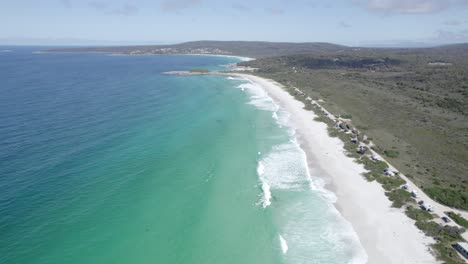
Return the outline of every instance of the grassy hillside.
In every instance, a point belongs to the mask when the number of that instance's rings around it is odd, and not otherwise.
[[[318,54],[348,49],[347,47],[328,43],[290,43],[268,42],[225,41],[196,41],[170,45],[135,46],[109,47],[90,47],[63,49],[54,49],[49,51],[54,52],[108,52],[129,54],[137,52],[139,54],[153,54],[176,53],[196,53],[205,50],[210,53],[217,54],[224,54],[260,58],[275,56],[279,56],[303,53],[314,53]],[[173,49],[172,51],[167,49]]]
[[[326,100],[322,104],[334,114],[349,115],[355,125],[372,138],[379,150],[393,164],[420,186],[433,198],[447,205],[468,210],[468,82],[468,44],[420,49],[380,49],[358,48],[320,54],[306,54],[266,58],[244,63],[249,66],[259,68],[258,75],[274,79],[288,86],[296,86],[313,98]]]

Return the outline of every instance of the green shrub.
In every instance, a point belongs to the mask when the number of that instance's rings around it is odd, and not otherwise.
[[[392,177],[384,176],[380,175],[382,176],[377,177],[377,181],[382,184],[383,188],[388,191],[398,188],[402,185],[406,183],[404,180],[398,177]]]
[[[454,190],[449,188],[445,188],[437,186],[431,186],[433,187],[426,188],[425,191],[431,198],[445,205],[461,209],[468,210],[468,194],[460,191]]]
[[[384,169],[388,168],[388,164],[386,162],[382,161],[374,161],[368,158],[369,157],[364,157],[363,159],[362,157],[362,162],[365,168],[366,169],[370,171],[374,171],[378,173],[380,175],[382,175],[384,171]]]
[[[433,219],[433,216],[427,211],[416,208],[412,206],[408,206],[406,209],[405,214],[406,212],[407,216],[417,221],[427,221]]]
[[[400,208],[408,202],[412,200],[411,195],[408,191],[401,189],[397,189],[389,192],[386,192],[386,196],[393,202],[392,205],[393,207]]]
[[[465,228],[468,228],[468,220],[467,220],[461,216],[458,215],[453,212],[446,212],[447,215],[455,222],[461,226]]]
[[[388,157],[393,158],[397,158],[399,156],[399,152],[394,150],[384,150],[384,154]]]
[[[453,226],[447,226],[449,225],[443,226],[438,224],[432,221],[417,221],[415,225],[427,235],[433,237],[437,240],[444,243],[450,243],[458,240],[462,240],[461,234],[466,230]]]
[[[437,253],[437,259],[441,260],[442,261],[446,264],[461,264],[465,263],[464,261],[459,255],[453,247],[444,243],[437,243],[432,245],[432,246]]]

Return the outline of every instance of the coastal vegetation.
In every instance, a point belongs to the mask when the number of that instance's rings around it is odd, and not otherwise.
[[[439,202],[448,206],[463,209],[468,211],[468,194],[464,188],[463,189],[459,188],[459,189],[446,188],[439,186],[437,181],[433,186],[425,189],[425,191],[430,197]]]
[[[467,220],[461,216],[460,216],[453,212],[446,212],[447,215],[454,221],[461,226],[465,227],[463,228],[468,228],[468,220]]]
[[[392,201],[392,205],[393,207],[400,208],[406,204],[412,202],[413,200],[410,193],[408,191],[401,189],[396,189],[386,193],[387,197]],[[417,210],[420,211],[425,212],[427,211]]]
[[[339,131],[332,120],[322,115],[319,106],[308,103],[304,98],[305,95],[301,96],[296,92],[295,93],[293,88],[288,90],[299,100],[305,103],[307,109],[314,111],[318,115],[315,120],[327,123],[330,136],[341,138],[344,143],[344,148],[349,156],[355,158],[356,162],[363,164],[367,172],[363,175],[367,180],[379,182],[386,191],[385,194],[392,203],[392,206],[398,208],[406,207],[405,212],[408,216],[416,221],[415,225],[428,236],[433,237],[436,242],[431,245],[437,258],[445,264],[458,264],[465,263],[452,246],[452,244],[458,241],[463,241],[461,234],[465,232],[465,229],[447,225],[444,226],[433,221],[434,217],[429,211],[419,208],[411,194],[408,190],[401,188],[406,182],[397,175],[393,177],[385,176],[382,172],[389,166],[385,161],[377,160],[372,160],[367,156],[361,153],[357,153],[352,150],[356,147],[349,140],[349,135]],[[459,217],[458,221],[466,220]]]
[[[425,221],[432,220],[433,218],[433,217],[428,211],[422,210],[419,209],[412,206],[407,206],[406,211],[407,216],[417,221]]]
[[[345,117],[352,117],[353,125],[360,128],[374,142],[373,150],[391,159],[393,165],[419,186],[433,199],[448,206],[468,210],[467,178],[468,148],[466,134],[468,127],[468,44],[461,44],[442,47],[418,49],[378,49],[364,48],[348,49],[334,52],[306,54],[265,58],[242,63],[242,65],[258,68],[257,75],[275,80],[288,87],[299,87],[308,97],[324,100],[320,104],[337,117],[340,113],[346,113]],[[447,63],[434,65],[433,61],[442,61]]]
[[[197,69],[192,69],[188,72],[195,73],[207,73],[211,72],[207,69],[199,68],[195,68]]]
[[[342,118],[347,119],[352,119],[352,115],[348,114],[343,114],[339,116]]]
[[[52,49],[51,52],[103,52],[129,54],[206,54],[229,55],[241,56],[257,58],[307,53],[323,53],[334,52],[342,50],[349,49],[349,47],[328,43],[287,43],[252,41],[194,41],[171,45],[141,45],[137,46],[93,47],[68,48],[62,49]]]
[[[385,155],[386,156],[390,158],[397,158],[399,154],[399,152],[395,150],[384,150],[383,152]]]
[[[305,105],[306,109],[314,111],[317,115],[316,120],[326,123],[331,136],[340,138],[344,144],[343,146],[348,156],[354,158],[356,162],[363,164],[367,172],[363,174],[367,180],[380,182],[386,191],[386,195],[392,202],[392,206],[398,208],[405,207],[407,215],[416,221],[415,225],[427,235],[433,237],[436,241],[432,246],[435,256],[444,263],[453,264],[464,262],[452,246],[455,241],[463,241],[461,234],[466,231],[462,228],[446,225],[442,225],[433,221],[434,216],[429,212],[413,206],[419,207],[409,191],[401,188],[406,182],[397,175],[390,177],[383,174],[384,170],[389,167],[385,161],[370,159],[368,155],[356,151],[357,145],[350,140],[350,134],[344,133],[347,129],[344,130],[325,114],[320,106],[311,102],[312,98],[323,98],[307,91],[303,92],[302,86],[293,83],[288,79],[281,81],[287,90],[298,100],[302,101]],[[398,147],[392,146],[386,148],[379,145],[373,145],[372,149],[377,152],[394,160],[400,158],[399,154]],[[369,124],[361,123],[358,127],[367,134],[369,131]],[[368,145],[369,139],[366,134],[366,141],[361,133],[357,137]],[[436,186],[440,186],[442,179],[436,181],[432,179],[431,183]],[[336,107],[336,114],[344,111]],[[260,75],[264,74],[261,71],[256,73]],[[295,87],[301,87],[300,91]],[[379,133],[374,136],[380,137]],[[452,197],[452,201],[457,199]],[[464,201],[462,198],[458,201]]]

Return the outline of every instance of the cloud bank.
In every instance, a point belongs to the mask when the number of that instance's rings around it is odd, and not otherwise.
[[[165,0],[161,2],[160,6],[163,11],[168,12],[177,12],[181,11],[185,9],[197,7],[201,6],[202,2],[202,0]]]
[[[375,12],[385,13],[414,14],[422,14],[435,13],[440,12],[452,7],[464,8],[468,8],[468,0],[353,0],[354,3],[365,8],[370,11]]]

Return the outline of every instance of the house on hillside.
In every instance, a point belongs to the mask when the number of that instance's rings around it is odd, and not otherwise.
[[[365,154],[365,153],[367,150],[368,149],[364,146],[360,146],[356,149],[359,154]]]
[[[395,175],[395,173],[388,168],[385,168],[384,171],[384,175],[392,177],[396,176]]]
[[[426,210],[432,212],[433,210],[433,209],[432,205],[424,203],[423,203],[420,205],[421,209]]]

